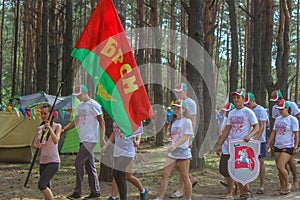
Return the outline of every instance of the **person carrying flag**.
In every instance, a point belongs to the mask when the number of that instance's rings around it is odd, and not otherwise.
[[[249,142],[252,137],[258,133],[259,127],[258,121],[253,111],[247,107],[244,106],[245,93],[244,90],[238,90],[231,93],[236,109],[229,112],[228,117],[226,121],[226,125],[223,131],[221,138],[219,139],[218,146],[216,150],[217,152],[221,152],[223,143],[225,142],[226,138],[235,139],[242,139],[246,142]],[[244,186],[240,183],[238,183],[240,191],[240,200],[245,200],[249,198],[250,193],[248,183]],[[229,152],[231,156],[232,152]]]
[[[44,105],[41,109],[41,117],[44,123],[44,124],[38,127],[36,135],[34,141],[34,148],[38,148],[41,149],[40,154],[40,177],[38,183],[38,187],[43,193],[45,199],[54,199],[53,193],[50,188],[50,181],[58,171],[60,166],[60,162],[61,162],[58,150],[58,143],[60,138],[61,132],[61,128],[62,130],[61,124],[55,123],[51,123],[53,116],[49,118],[51,109],[51,105]],[[41,143],[40,142],[44,131],[45,131],[44,136]]]
[[[91,192],[89,196],[85,197],[85,199],[100,198],[101,194],[100,189],[94,158],[94,148],[98,142],[99,126],[100,124],[100,145],[101,147],[105,145],[105,139],[104,141],[105,131],[105,122],[103,117],[101,105],[94,100],[89,97],[87,87],[82,84],[78,86],[77,90],[73,92],[73,95],[77,97],[80,101],[77,110],[77,114],[74,120],[64,127],[62,130],[63,133],[73,128],[78,124],[78,132],[80,141],[80,145],[79,150],[77,154],[75,162],[76,174],[76,185],[74,191],[71,195],[67,196],[68,199],[77,199],[81,198],[82,194],[82,190],[84,179],[84,173],[86,169],[88,176],[89,184]]]

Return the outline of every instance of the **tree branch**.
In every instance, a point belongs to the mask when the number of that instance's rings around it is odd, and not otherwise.
[[[241,6],[239,4],[239,8],[242,10],[253,20],[256,18],[252,15],[245,9]]]

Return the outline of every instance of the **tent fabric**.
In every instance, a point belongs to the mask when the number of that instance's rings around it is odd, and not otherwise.
[[[13,98],[13,106],[12,104],[13,108],[15,106],[14,104],[20,104],[20,107],[24,108],[28,107],[33,104],[35,103],[42,102],[47,102],[46,98],[46,94],[42,92],[38,93],[36,93],[28,95],[22,96],[18,97],[20,98],[14,99]]]
[[[34,104],[44,102],[42,103],[48,102],[48,104],[53,105],[53,104],[55,100],[56,96],[52,95],[47,95],[47,94],[43,92],[39,92],[39,93],[32,94],[23,96],[21,96],[12,100],[13,104],[12,106],[15,107],[18,105],[23,108],[26,108],[31,106]],[[55,105],[54,108],[55,109],[67,110],[72,108],[72,96],[68,96],[64,97],[58,97]]]
[[[0,130],[0,162],[30,162],[32,155],[32,142],[34,138],[37,128],[41,122],[40,120],[25,119],[22,117],[18,118],[16,114],[11,114],[7,112],[0,112],[0,125],[1,123]]]
[[[27,117],[25,119],[22,117],[18,118],[16,113],[11,114],[7,112],[2,112],[1,110],[0,115],[0,162],[30,162],[33,156],[34,150],[32,146],[33,141],[37,128],[42,121],[38,119],[34,120]],[[31,108],[39,104],[43,103],[47,103],[53,105],[56,96],[48,95],[42,91],[38,93],[23,96],[15,97],[12,101],[12,107],[27,108]],[[72,108],[72,96],[68,96],[66,97],[58,97],[58,98],[54,107],[55,110],[62,110],[67,111]],[[64,127],[70,120],[70,113],[66,111],[64,117],[59,116],[59,118],[54,120],[54,121],[63,125]],[[64,143],[64,135],[59,142],[59,150],[61,149]]]
[[[60,153],[74,153],[78,152],[79,148],[79,136],[76,128],[73,129],[68,131],[63,135],[65,135],[64,142],[60,151]],[[98,142],[94,149],[94,152],[100,152],[100,142]]]
[[[30,162],[33,156],[34,150],[32,146],[33,140],[38,126],[40,125],[41,121],[37,119],[35,120],[27,118],[27,116],[25,120],[23,117],[18,118],[16,113],[11,114],[7,112],[1,111],[0,114],[0,162]],[[17,97],[12,100],[12,106],[15,107],[27,108],[31,108],[40,103],[47,103],[53,105],[56,96],[46,94],[43,92],[38,93],[22,96]],[[60,153],[74,153],[78,152],[79,148],[79,137],[77,131],[77,129],[73,129],[62,135],[60,140],[58,146]],[[58,97],[58,98],[54,107],[55,110],[62,110],[67,111],[73,107],[74,102],[71,95],[66,97]],[[63,118],[59,115],[58,119],[55,119],[54,121],[61,124],[63,127],[70,122],[71,117],[69,112],[65,112],[65,114]],[[98,142],[94,150],[96,152],[100,152],[100,146]]]

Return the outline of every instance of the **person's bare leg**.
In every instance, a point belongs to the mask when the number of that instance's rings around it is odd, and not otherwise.
[[[179,184],[176,191],[180,193],[183,193],[184,182],[180,176]],[[189,175],[190,176],[188,176],[192,184],[193,185],[196,181],[193,177]]]
[[[288,162],[288,164],[292,173],[293,177],[293,182],[294,188],[299,188],[299,183],[297,173],[297,169],[295,161],[293,156],[292,155]]]
[[[281,153],[279,152],[275,152],[274,155],[277,169],[278,169],[278,175],[280,183],[280,191],[283,191],[284,189],[284,185],[283,178],[278,168],[278,166],[279,158]]]
[[[126,180],[130,182],[132,184],[139,189],[140,192],[142,192],[144,188],[143,188],[142,184],[139,179],[134,176],[130,173],[126,172]]]
[[[259,173],[260,177],[260,189],[263,190],[264,190],[265,180],[265,165],[264,160],[262,157],[260,160],[260,175]]]
[[[174,159],[167,158],[162,174],[162,178],[160,186],[159,195],[158,195],[160,200],[163,200],[165,195],[166,190],[168,185],[168,179],[172,170],[176,165],[176,161],[172,160]]]
[[[228,199],[233,197],[234,187],[235,181],[230,177],[226,177],[226,180],[228,184],[228,188],[227,193],[226,195],[221,198],[223,199]]]
[[[48,188],[46,188],[46,189],[42,191],[44,195],[45,200],[54,200],[54,197],[52,191]]]
[[[280,153],[279,157],[277,159],[277,167],[280,173],[282,181],[283,190],[286,191],[290,189],[290,185],[289,181],[288,172],[286,168],[286,165],[289,161],[291,157],[292,156],[286,153]]]
[[[112,183],[111,193],[112,197],[116,197],[118,193],[118,188],[116,183],[115,178],[113,178]]]
[[[186,160],[178,162],[178,166],[180,174],[181,180],[182,178],[185,188],[186,198],[187,200],[191,200],[192,192],[192,184],[189,177],[189,172],[190,160]]]

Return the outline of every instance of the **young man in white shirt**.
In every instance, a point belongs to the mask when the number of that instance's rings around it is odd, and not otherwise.
[[[80,142],[80,147],[76,157],[75,163],[76,173],[76,185],[74,191],[71,195],[67,196],[68,199],[77,199],[81,198],[82,194],[82,190],[84,179],[84,172],[86,171],[88,175],[89,183],[90,188],[91,192],[89,196],[85,197],[85,199],[91,199],[96,198],[100,199],[101,194],[100,189],[97,173],[94,160],[94,148],[98,142],[98,138],[99,128],[100,126],[100,143],[101,147],[105,145],[105,139],[104,141],[105,131],[105,122],[103,117],[101,105],[97,102],[89,97],[87,87],[84,85],[79,85],[76,91],[73,92],[73,95],[77,97],[80,101],[77,110],[77,114],[74,120],[67,125],[62,129],[62,133],[63,133],[77,126],[78,126],[78,131]]]

